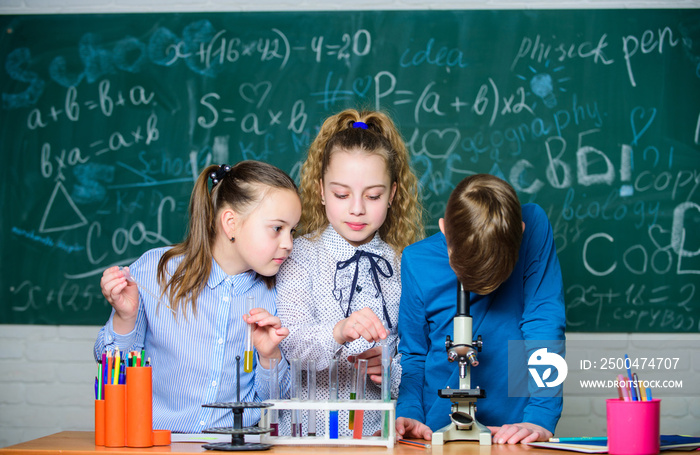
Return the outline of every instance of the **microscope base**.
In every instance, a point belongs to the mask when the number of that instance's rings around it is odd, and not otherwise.
[[[432,434],[432,444],[439,445],[452,441],[468,441],[472,440],[479,441],[480,445],[491,445],[492,441],[491,431],[484,425],[477,421],[475,416],[477,398],[485,398],[486,395],[484,390],[479,388],[475,389],[453,389],[447,388],[438,391],[438,395],[442,398],[448,398],[452,400],[451,413],[450,415],[451,423]]]
[[[467,430],[462,429],[458,429],[453,422],[448,425],[433,433],[431,443],[434,445],[442,445],[451,441],[465,441],[478,440],[480,445],[491,445],[492,441],[492,436],[490,430],[481,423],[474,421],[471,428]]]

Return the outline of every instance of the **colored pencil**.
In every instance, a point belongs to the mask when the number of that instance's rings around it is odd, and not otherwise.
[[[637,397],[635,389],[631,381],[633,380],[633,376],[631,370],[631,362],[627,354],[625,354],[625,362],[628,374],[628,378],[630,382],[630,391],[631,401],[637,401]]]
[[[618,387],[622,394],[623,400],[626,401],[630,401],[630,399],[625,379],[621,374],[619,375],[618,376]]]
[[[403,444],[412,446],[425,449],[431,448],[431,444],[421,443],[422,442],[413,441],[405,439],[398,439],[397,442]]]
[[[113,385],[117,385],[119,380],[120,358],[120,353],[118,348],[115,353],[114,371],[113,376]]]
[[[102,367],[102,360],[98,360],[98,367],[97,388],[97,399],[100,400],[102,399],[102,391],[103,383],[102,376],[103,378],[102,372],[103,368]]]

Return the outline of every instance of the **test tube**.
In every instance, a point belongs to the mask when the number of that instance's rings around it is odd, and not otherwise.
[[[279,400],[280,398],[279,382],[278,363],[278,359],[272,358],[270,361],[270,384],[269,382],[270,396],[270,400]],[[269,436],[278,436],[279,430],[278,409],[270,409],[270,426],[272,430]]]
[[[332,358],[329,365],[329,401],[334,402],[338,402],[338,359]],[[329,414],[329,439],[338,439],[338,410],[331,410]]]
[[[391,361],[389,341],[389,337],[388,337],[380,342],[382,349],[382,372],[381,395],[382,402],[391,402],[391,394],[390,390],[391,386],[391,377],[390,373],[391,369]],[[382,429],[383,427],[382,436],[387,438],[389,434],[389,411],[385,411],[382,415]],[[385,329],[388,335],[390,333],[385,323]]]
[[[307,360],[307,382],[308,388],[309,400],[314,401],[316,400],[316,362],[313,360]],[[308,436],[316,436],[316,409],[309,409],[309,414],[308,419],[307,430]]]
[[[351,370],[350,381],[351,379],[350,388],[350,400],[356,400],[357,383],[357,379],[356,372],[352,369],[357,367],[357,356],[355,362],[350,365],[352,366]],[[354,410],[349,410],[349,423],[348,428],[353,431],[354,425]]]
[[[294,401],[299,401],[301,396],[300,397],[302,383],[301,382],[301,361],[298,359],[291,359],[291,385],[290,398]],[[291,409],[291,437],[301,437],[301,423],[298,409]]]
[[[367,359],[358,359],[357,363],[357,367],[356,396],[358,401],[361,401],[365,399],[367,364]],[[362,439],[363,424],[364,410],[359,409],[354,412],[354,418],[353,439]]]
[[[244,358],[244,371],[247,373],[251,373],[253,370],[253,360],[254,356],[253,345],[253,336],[254,326],[251,324],[247,324],[246,340]],[[246,296],[246,306],[245,308],[246,312],[250,317],[250,311],[254,308],[255,304],[255,298],[252,296]]]

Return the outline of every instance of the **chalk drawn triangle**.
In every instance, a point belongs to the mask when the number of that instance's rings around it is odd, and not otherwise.
[[[39,229],[39,233],[46,233],[51,232],[64,231],[87,225],[88,221],[81,212],[70,197],[62,183],[58,181],[52,193],[43,215]],[[58,213],[68,212],[69,220],[66,224],[49,227],[45,226],[56,201],[60,191],[59,203],[63,201],[64,210]],[[74,212],[72,214],[66,209],[70,209]],[[50,217],[55,217],[55,214]],[[67,208],[65,203],[68,204]]]

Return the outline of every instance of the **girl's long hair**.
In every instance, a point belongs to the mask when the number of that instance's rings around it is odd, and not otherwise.
[[[300,234],[312,234],[312,237],[318,236],[329,223],[320,195],[320,182],[334,152],[359,148],[365,153],[381,155],[384,159],[392,182],[397,182],[397,190],[385,221],[379,230],[380,237],[399,253],[408,245],[422,238],[424,234],[422,206],[419,200],[418,181],[410,166],[409,153],[400,134],[391,118],[383,112],[348,109],[326,119],[308,151],[308,156],[301,169],[301,190],[302,210]],[[367,129],[352,126],[356,122],[362,122],[367,125]]]
[[[167,297],[175,314],[187,301],[191,301],[192,314],[196,314],[196,300],[206,285],[212,268],[213,248],[217,233],[218,213],[226,207],[240,214],[244,214],[263,199],[270,189],[285,189],[298,193],[297,187],[289,176],[276,167],[262,162],[249,160],[240,162],[225,171],[223,165],[210,165],[200,173],[193,189],[189,206],[189,227],[185,240],[175,245],[164,253],[159,262],[157,272],[157,279],[163,295]],[[167,265],[170,260],[179,256],[184,256],[171,276],[167,270]],[[274,287],[276,277],[266,277],[262,277],[269,289]],[[214,177],[218,182],[209,190],[209,177]]]

